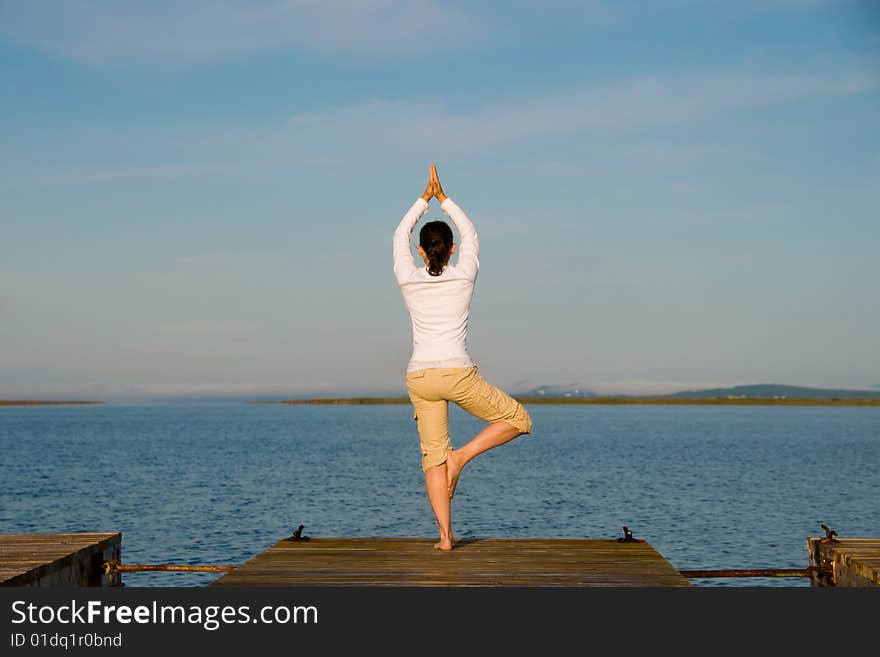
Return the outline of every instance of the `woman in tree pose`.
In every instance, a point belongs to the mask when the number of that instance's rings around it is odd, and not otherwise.
[[[412,403],[420,437],[421,461],[428,497],[439,527],[440,541],[433,546],[440,550],[452,550],[451,503],[462,469],[476,456],[531,431],[531,417],[520,403],[482,378],[467,350],[467,333],[469,309],[479,268],[477,233],[473,223],[455,202],[445,195],[435,167],[432,163],[427,186],[423,194],[404,215],[393,236],[393,270],[412,322],[413,349],[406,373],[407,390]],[[461,447],[453,449],[448,432],[448,402],[454,402],[466,411],[488,423],[482,431]],[[420,229],[418,252],[426,266],[417,268],[409,241],[415,225],[428,209],[430,199],[438,198],[441,209],[454,223],[460,235],[460,248],[456,249],[451,228],[445,221],[429,221]],[[457,264],[449,264],[449,258],[458,252]]]

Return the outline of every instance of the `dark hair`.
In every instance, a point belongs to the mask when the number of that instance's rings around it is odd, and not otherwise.
[[[420,230],[419,243],[428,258],[428,273],[432,276],[439,276],[448,262],[453,242],[453,235],[452,230],[448,224],[440,220],[427,222]]]

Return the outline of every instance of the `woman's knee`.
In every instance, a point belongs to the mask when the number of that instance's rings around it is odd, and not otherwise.
[[[426,474],[431,469],[442,465],[446,463],[448,454],[448,449],[452,446],[448,442],[445,447],[436,446],[430,448],[422,447],[421,465],[422,469]]]
[[[532,419],[528,412],[521,406],[510,418],[505,420],[509,424],[515,428],[521,434],[527,434],[531,433],[532,427]]]

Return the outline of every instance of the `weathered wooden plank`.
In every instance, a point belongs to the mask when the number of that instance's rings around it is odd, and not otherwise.
[[[102,566],[105,561],[121,559],[121,532],[81,532],[68,533],[0,534],[0,586],[110,586],[120,584],[119,575],[105,575]]]
[[[433,540],[417,538],[313,538],[307,541],[281,541],[229,573],[212,582],[210,586],[592,586],[690,586],[689,582],[648,543],[597,539],[478,539],[461,541],[453,551],[443,552],[432,549]]]

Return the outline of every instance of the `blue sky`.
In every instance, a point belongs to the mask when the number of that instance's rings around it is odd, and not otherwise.
[[[0,397],[86,397],[112,400],[171,395],[400,393],[411,346],[410,324],[391,271],[391,234],[402,214],[425,187],[429,163],[436,162],[446,192],[468,212],[481,234],[481,270],[472,307],[469,346],[485,377],[514,392],[543,384],[575,384],[602,392],[638,393],[763,382],[857,388],[880,384],[880,223],[880,4],[817,0],[614,2],[263,1],[134,2],[1,0],[0,5]],[[428,218],[443,217],[435,200]]]

